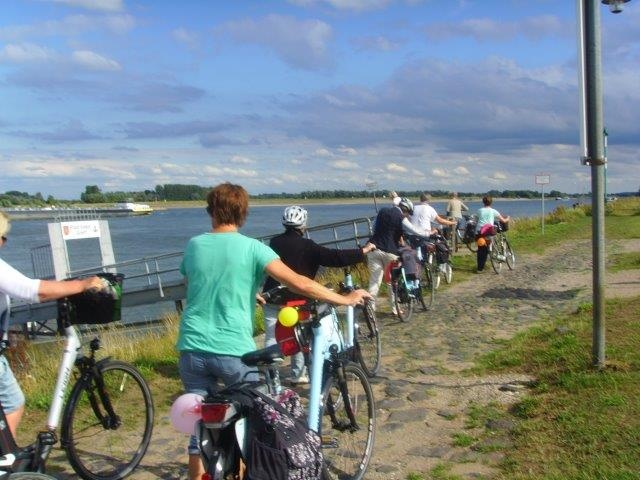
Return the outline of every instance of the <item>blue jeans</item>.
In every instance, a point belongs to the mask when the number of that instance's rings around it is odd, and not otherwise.
[[[278,313],[281,307],[276,305],[267,304],[263,306],[264,319],[265,337],[265,341],[264,346],[267,347],[276,344],[275,331]],[[305,363],[303,352],[299,352],[291,357],[291,376],[295,378],[299,377],[304,373]]]
[[[23,393],[18,384],[8,363],[4,356],[0,356],[0,401],[5,412],[6,413],[10,413],[21,407],[25,402],[25,398]]]
[[[183,351],[180,355],[178,366],[181,379],[185,389],[185,393],[196,393],[205,397],[209,391],[213,392],[218,389],[218,382],[222,382],[226,386],[242,381],[259,381],[258,371],[244,364],[239,357],[220,355],[212,353]],[[189,442],[188,453],[193,456],[200,453],[196,437],[192,435]]]

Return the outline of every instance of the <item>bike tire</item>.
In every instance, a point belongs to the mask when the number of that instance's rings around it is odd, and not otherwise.
[[[424,273],[425,277],[423,281],[421,281],[420,295],[419,299],[424,311],[429,310],[433,304],[435,299],[435,286],[432,280],[432,275],[427,263],[425,264]]]
[[[489,255],[492,266],[496,274],[500,273],[502,266],[502,262],[499,258],[500,255],[502,255],[502,249],[500,241],[495,238],[492,240],[492,244],[490,248]]]
[[[413,314],[415,299],[414,297],[410,295],[404,283],[396,282],[393,287],[394,291],[394,304],[396,311],[396,316],[403,322],[409,322]]]
[[[515,268],[516,260],[515,254],[511,246],[506,238],[505,239],[505,254],[507,266],[508,266],[509,270],[513,270]]]
[[[137,467],[147,450],[153,429],[154,408],[151,392],[146,382],[140,373],[133,365],[115,360],[109,360],[96,364],[96,369],[100,372],[100,376],[92,375],[86,379],[80,378],[74,386],[64,412],[61,436],[63,446],[70,464],[79,476],[86,480],[119,480],[125,478]],[[115,422],[108,414],[98,386],[101,378],[105,391],[116,415]]]
[[[476,240],[475,239],[471,239],[464,242],[466,246],[472,253],[476,253],[478,249]]]
[[[445,281],[447,284],[451,284],[452,281],[453,271],[451,263],[447,262],[447,263],[443,264],[443,274]]]
[[[365,373],[370,377],[374,377],[379,372],[381,361],[381,341],[376,319],[375,310],[372,301],[367,301],[362,309],[361,319],[358,323],[357,335],[355,337],[358,361]]]
[[[376,417],[373,393],[367,375],[357,364],[349,363],[343,367],[338,367],[337,371],[326,380],[323,390],[320,433],[322,440],[322,449],[324,461],[322,473],[322,480],[361,480],[365,474],[372,455],[375,438]]]

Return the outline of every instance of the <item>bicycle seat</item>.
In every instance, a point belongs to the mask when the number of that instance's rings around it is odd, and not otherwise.
[[[249,366],[269,366],[281,362],[283,359],[283,355],[278,344],[275,344],[268,347],[247,353],[242,356],[241,359],[243,363]]]

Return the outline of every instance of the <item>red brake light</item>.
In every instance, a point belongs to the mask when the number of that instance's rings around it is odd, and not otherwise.
[[[220,423],[225,420],[226,413],[230,406],[230,404],[226,403],[203,403],[201,406],[201,415],[203,423]]]

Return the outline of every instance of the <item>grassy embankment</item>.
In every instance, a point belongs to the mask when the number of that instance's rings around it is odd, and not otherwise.
[[[606,368],[600,372],[592,366],[592,304],[581,305],[574,313],[549,319],[508,341],[495,351],[481,358],[471,373],[479,375],[510,372],[526,373],[537,380],[525,396],[508,411],[496,404],[475,404],[467,412],[466,429],[454,435],[449,441],[454,445],[471,448],[481,452],[499,451],[504,455],[499,478],[513,480],[538,479],[623,480],[640,478],[640,315],[640,295],[633,298],[610,300],[606,302]],[[608,214],[606,221],[607,239],[640,239],[640,201],[636,198],[607,206]],[[581,219],[570,224],[549,227],[544,243],[531,231],[515,236],[516,252],[526,250],[537,251],[554,238],[585,238],[589,236],[589,224]],[[607,265],[611,272],[640,268],[640,252],[622,253],[608,254]],[[406,478],[414,480],[427,479],[454,480],[460,478],[450,474],[447,463],[442,463],[427,474],[410,473]],[[514,427],[508,432],[493,430],[489,427],[503,420]]]
[[[584,479],[608,478],[631,479],[640,469],[638,447],[640,443],[640,354],[637,346],[640,341],[640,297],[628,300],[609,301],[607,307],[607,348],[608,368],[600,373],[590,367],[590,305],[584,305],[574,314],[549,320],[508,342],[497,351],[480,360],[475,374],[509,370],[526,372],[538,379],[534,389],[510,412],[504,412],[494,405],[477,405],[469,411],[469,432],[475,432],[488,418],[505,417],[517,419],[517,427],[513,434],[513,443],[505,446],[504,478],[551,479],[577,478]],[[175,337],[177,328],[177,317],[167,317],[166,331],[133,340],[110,334],[103,335],[105,346],[103,354],[133,362],[142,370],[152,387],[158,411],[166,411],[181,388],[176,367]],[[16,368],[28,399],[26,420],[21,430],[21,441],[32,440],[35,426],[41,425],[48,407],[60,349],[29,344]],[[540,219],[519,220],[508,233],[517,254],[528,252],[540,253],[565,241],[590,238],[590,219],[584,210],[561,210],[548,215],[545,224],[545,236],[540,235]],[[628,199],[609,206],[606,226],[608,239],[640,238],[640,199]],[[640,252],[629,254],[609,254],[608,265],[614,269],[639,268]],[[455,282],[472,272],[474,261],[473,255],[455,255]],[[488,429],[481,435],[462,432],[451,439],[452,443],[473,446],[484,436],[492,436]],[[442,465],[426,476],[411,474],[408,478],[456,478],[448,475],[446,465]],[[327,279],[334,284],[341,276],[334,271]],[[366,268],[360,268],[356,276],[366,281]]]

